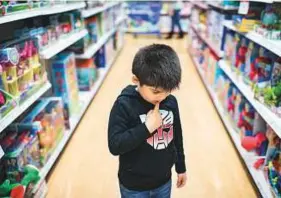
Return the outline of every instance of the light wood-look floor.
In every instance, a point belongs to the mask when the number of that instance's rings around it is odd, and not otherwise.
[[[118,158],[110,155],[107,145],[107,125],[109,113],[112,105],[114,101],[124,86],[131,82],[131,66],[132,60],[139,47],[153,43],[160,43],[164,42],[174,47],[178,53],[181,60],[183,75],[181,89],[174,94],[178,97],[183,128],[185,152],[187,161],[188,175],[188,184],[182,189],[173,188],[172,197],[177,198],[252,198],[257,197],[249,179],[231,142],[200,80],[185,48],[185,44],[186,40],[170,40],[172,41],[158,40],[153,37],[147,38],[141,37],[134,39],[129,34],[126,38],[126,44],[124,48],[87,112],[49,178],[48,183],[49,190],[47,198],[113,198],[120,197],[117,179],[117,174]],[[173,176],[173,182],[176,182],[176,173]]]

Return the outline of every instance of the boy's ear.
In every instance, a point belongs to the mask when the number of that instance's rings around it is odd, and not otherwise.
[[[132,81],[133,83],[137,85],[139,85],[139,79],[134,75],[133,74]]]

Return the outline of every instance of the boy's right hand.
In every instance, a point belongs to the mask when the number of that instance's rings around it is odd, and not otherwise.
[[[152,133],[159,128],[162,124],[162,119],[161,115],[159,111],[159,107],[160,103],[157,103],[154,108],[154,109],[149,111],[146,118],[145,124],[150,133]]]

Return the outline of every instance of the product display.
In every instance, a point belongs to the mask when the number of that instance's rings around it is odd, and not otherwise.
[[[61,96],[64,102],[64,107],[66,127],[70,129],[69,117],[76,114],[79,110],[79,101],[78,88],[75,57],[73,53],[62,53],[60,54],[54,58],[52,65],[52,73],[53,91],[55,96]]]
[[[257,185],[262,197],[279,197],[281,191],[279,177],[280,168],[278,163],[279,157],[281,131],[280,130],[281,100],[280,55],[271,44],[267,45],[270,39],[280,39],[279,25],[280,13],[280,4],[267,4],[250,2],[247,14],[240,14],[240,8],[238,13],[229,13],[219,12],[220,9],[227,9],[227,6],[223,6],[220,2],[221,7],[210,2],[211,9],[207,10],[196,6],[193,12],[193,24],[200,24],[190,30],[189,38],[189,51],[201,76],[220,115],[232,139]],[[223,50],[222,61],[217,57],[214,48]],[[205,22],[204,17],[207,17],[207,26]],[[206,16],[201,14],[206,12]]]
[[[124,43],[124,24],[125,18],[120,17],[120,13],[125,13],[122,4],[117,2],[113,3],[101,1],[97,2],[88,1],[76,3],[64,0],[57,1],[0,1],[2,15],[10,15],[1,17],[1,24],[6,32],[1,36],[0,47],[0,197],[22,198],[27,197],[45,197],[47,192],[46,177],[73,133],[103,81],[110,67]],[[82,17],[83,5],[90,9],[112,4],[103,10],[97,11],[92,16]],[[76,58],[76,56],[85,54],[89,48],[96,48],[91,58]],[[5,26],[11,22],[19,20],[27,18],[27,20]],[[110,35],[103,37],[111,31]],[[48,89],[52,86],[52,91]]]
[[[36,40],[31,38],[26,39],[19,39],[5,43],[0,51],[0,63],[2,67],[2,72],[0,84],[1,89],[5,90],[8,93],[15,97],[17,97],[19,102],[23,101],[27,98],[47,80],[46,73],[44,68],[39,61],[38,46]]]
[[[92,59],[76,59],[76,66],[77,74],[79,89],[81,91],[87,91],[91,90],[92,87],[98,77],[98,72],[94,63],[94,60]]]

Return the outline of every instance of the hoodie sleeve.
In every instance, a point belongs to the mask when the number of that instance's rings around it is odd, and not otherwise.
[[[179,112],[178,105],[176,98],[174,98],[175,103],[174,118],[174,139],[176,150],[177,160],[175,166],[177,174],[178,173],[184,173],[186,172],[185,157],[183,145],[183,140],[181,123],[180,116]]]
[[[130,116],[126,111],[124,107],[121,102],[117,100],[114,105],[111,111],[109,119],[108,134],[108,144],[110,152],[114,155],[121,155],[134,149],[138,147],[145,140],[150,136],[150,134],[145,124],[140,124],[135,126],[131,128],[128,127],[130,123]]]

